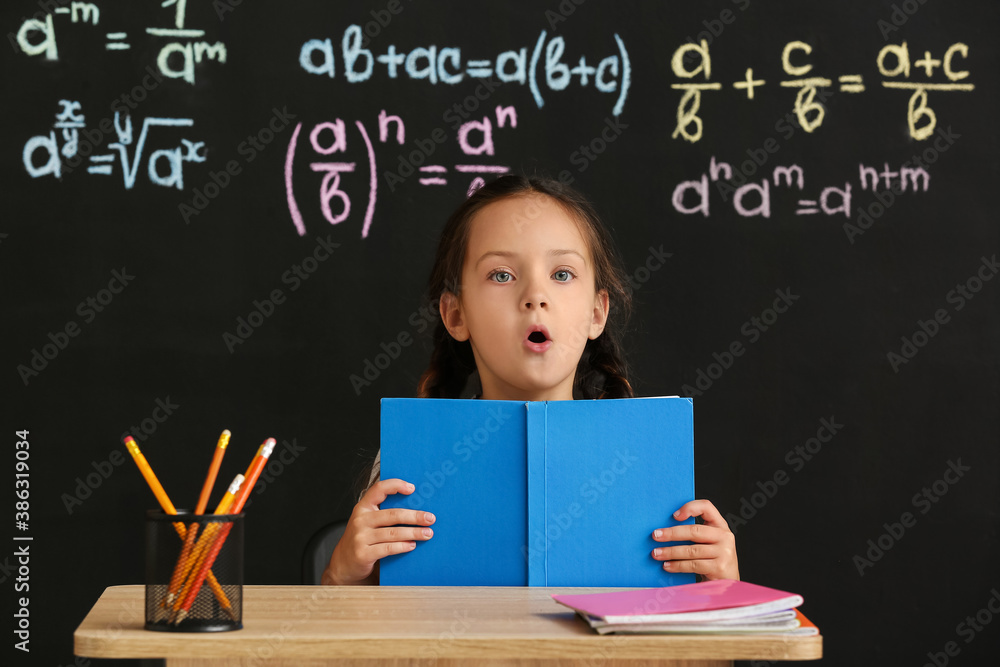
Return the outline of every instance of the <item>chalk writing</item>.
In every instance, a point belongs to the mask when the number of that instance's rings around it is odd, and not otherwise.
[[[481,164],[466,162],[449,165],[439,164],[427,165],[423,164],[447,138],[443,129],[438,128],[429,137],[415,140],[413,151],[398,156],[398,166],[383,171],[383,178],[391,191],[414,173],[419,173],[418,183],[422,186],[439,186],[448,184],[449,166],[457,175],[472,175],[465,192],[471,193],[485,182],[481,174],[503,174],[510,170],[508,166],[497,164]],[[348,125],[340,118],[314,124],[302,140],[303,122],[296,125],[287,148],[284,172],[286,198],[290,216],[298,235],[306,235],[306,225],[294,191],[294,167],[300,141],[307,142],[313,156],[340,156],[348,151]],[[309,161],[309,170],[322,175],[319,187],[319,206],[324,219],[331,225],[339,224],[348,218],[352,210],[351,196],[341,188],[342,180],[354,176],[358,166],[357,161]],[[494,115],[470,120],[458,127],[455,138],[464,156],[495,156],[494,134],[501,129],[517,128],[517,112],[513,106],[497,106]],[[368,187],[367,202],[360,237],[367,238],[373,220],[378,192],[378,168],[372,139],[361,120],[355,120],[354,125],[364,147],[363,155],[367,160]],[[387,114],[383,108],[377,119],[379,144],[406,145],[406,129],[401,116]]]
[[[60,110],[56,114],[52,129],[47,135],[37,135],[28,139],[24,146],[22,160],[27,173],[33,178],[51,175],[58,179],[62,177],[62,159],[74,159],[81,149],[80,134],[87,134],[85,118],[80,101],[59,99]],[[117,157],[121,167],[125,189],[134,187],[140,165],[143,160],[150,127],[192,127],[193,119],[148,117],[143,120],[138,139],[134,141],[132,117],[115,111],[114,128],[118,140],[108,144],[109,153],[89,156],[90,165],[87,170],[89,174],[112,175]],[[146,161],[148,178],[153,185],[183,189],[183,166],[185,162],[205,162],[205,142],[180,139],[180,144],[151,152]],[[83,145],[90,151],[97,142],[88,142]],[[45,159],[41,162],[36,161],[36,154],[40,151]],[[103,133],[94,129],[93,133],[98,139],[103,138]],[[160,173],[165,164],[166,174]]]
[[[616,32],[613,36],[616,52],[602,58],[596,65],[588,64],[587,55],[582,53],[574,66],[563,60],[566,50],[566,40],[560,36],[549,39],[546,31],[542,30],[529,55],[527,46],[502,52],[494,58],[464,60],[461,47],[418,47],[406,52],[399,52],[394,44],[388,45],[385,52],[377,55],[362,46],[363,37],[360,25],[350,25],[339,40],[340,70],[348,83],[359,83],[371,80],[377,64],[390,79],[398,79],[402,73],[411,79],[454,85],[468,79],[481,79],[496,77],[500,82],[528,85],[538,108],[542,108],[545,102],[539,80],[549,91],[564,91],[575,82],[581,89],[592,85],[597,92],[614,96],[613,115],[618,116],[623,110],[631,83],[631,67],[625,44]],[[334,41],[330,38],[306,40],[300,49],[299,62],[301,69],[311,74],[335,78],[338,70]]]
[[[974,91],[974,83],[960,82],[971,74],[966,70],[956,70],[956,58],[967,59],[969,51],[967,44],[956,42],[949,46],[940,59],[935,59],[930,51],[924,51],[923,57],[913,62],[906,41],[884,46],[876,56],[876,65],[881,75],[887,79],[882,81],[883,88],[913,90],[906,110],[910,136],[917,140],[926,139],[934,133],[937,121],[935,113],[928,105],[928,91]],[[671,70],[676,77],[693,81],[670,84],[671,88],[684,91],[677,107],[675,128],[671,136],[693,143],[702,139],[704,129],[703,121],[699,114],[703,92],[724,90],[722,82],[711,81],[712,63],[708,41],[703,39],[698,43],[688,43],[676,48],[671,60]],[[781,52],[782,71],[791,78],[779,82],[779,87],[797,89],[793,109],[800,126],[809,134],[821,126],[827,109],[816,99],[818,90],[833,87],[833,79],[812,75],[813,65],[807,61],[813,47],[805,42],[794,40],[786,43]],[[754,77],[753,68],[747,68],[743,79],[733,82],[732,88],[744,92],[747,100],[755,100],[755,89],[767,86],[767,80]],[[866,91],[862,74],[844,74],[837,77],[839,91],[856,94]],[[921,70],[925,78],[932,79],[939,67],[946,80],[942,82],[910,80],[912,70]],[[688,64],[693,59],[694,67]]]
[[[149,36],[175,39],[161,47],[156,60],[160,72],[166,77],[184,80],[191,84],[195,84],[195,65],[211,59],[223,65],[228,57],[225,42],[195,41],[206,34],[204,30],[185,28],[187,0],[166,0],[159,4],[163,8],[174,7],[172,27],[149,27],[145,31]],[[84,2],[72,2],[69,7],[56,7],[42,19],[36,18],[26,19],[19,28],[16,39],[18,45],[27,56],[44,56],[44,60],[59,60],[56,26],[53,15],[68,16],[71,24],[90,24],[93,28],[100,24],[102,17],[100,9],[96,4]],[[126,51],[131,49],[131,43],[126,41],[129,33],[117,31],[105,33],[105,50],[110,51]],[[177,55],[180,59],[180,67],[171,66],[171,60],[177,63]]]
[[[716,183],[718,190],[727,199],[731,193],[733,209],[742,217],[771,217],[772,190],[783,189],[805,192],[805,171],[797,164],[775,166],[770,176],[755,182],[744,183],[738,186],[732,184],[734,172],[731,163],[719,162],[712,156],[707,170],[698,179],[681,182],[674,188],[671,200],[674,210],[683,214],[700,214],[704,217],[710,216],[710,183]],[[930,183],[930,175],[925,168],[901,166],[894,171],[887,162],[880,167],[860,163],[858,168],[860,189],[875,192],[882,190],[892,190],[899,193],[911,193],[928,192]],[[797,199],[796,215],[811,215],[818,214],[851,216],[852,184],[848,180],[843,186],[829,185],[821,188],[817,198]]]

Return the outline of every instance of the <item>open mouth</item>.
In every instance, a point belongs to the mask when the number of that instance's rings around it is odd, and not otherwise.
[[[541,331],[534,331],[528,335],[528,340],[533,343],[545,343],[548,339],[545,334]]]
[[[528,328],[524,341],[525,346],[532,351],[540,353],[547,351],[552,346],[552,341],[546,328],[542,325],[533,325]]]

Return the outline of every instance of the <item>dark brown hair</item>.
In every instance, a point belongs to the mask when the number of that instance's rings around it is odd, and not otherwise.
[[[577,367],[574,384],[574,398],[624,398],[633,396],[621,343],[621,336],[631,310],[631,292],[617,252],[608,232],[591,205],[581,194],[564,183],[551,179],[508,174],[480,187],[450,216],[442,231],[426,293],[431,311],[438,315],[434,336],[434,347],[429,365],[420,378],[417,393],[418,397],[459,398],[476,367],[470,343],[453,339],[440,319],[438,304],[444,292],[460,295],[462,271],[468,243],[470,224],[476,214],[488,205],[506,198],[542,194],[557,201],[578,224],[591,253],[595,268],[595,290],[607,290],[610,303],[608,320],[604,330],[596,339],[588,340]]]

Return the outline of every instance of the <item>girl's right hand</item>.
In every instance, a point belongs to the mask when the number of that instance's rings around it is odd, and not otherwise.
[[[415,486],[398,478],[377,481],[365,493],[355,506],[345,531],[334,551],[322,579],[324,584],[340,585],[359,584],[371,576],[378,560],[386,556],[414,550],[417,540],[427,541],[434,534],[431,528],[425,528],[435,522],[435,516],[429,512],[397,508],[380,510],[378,506],[391,494],[402,493],[408,495],[414,491]]]

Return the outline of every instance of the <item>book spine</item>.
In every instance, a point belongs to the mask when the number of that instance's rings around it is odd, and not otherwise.
[[[528,522],[526,551],[528,562],[528,586],[547,586],[547,576],[546,527],[546,465],[545,461],[546,441],[546,402],[527,402],[526,407],[527,412],[526,425],[528,512]]]

